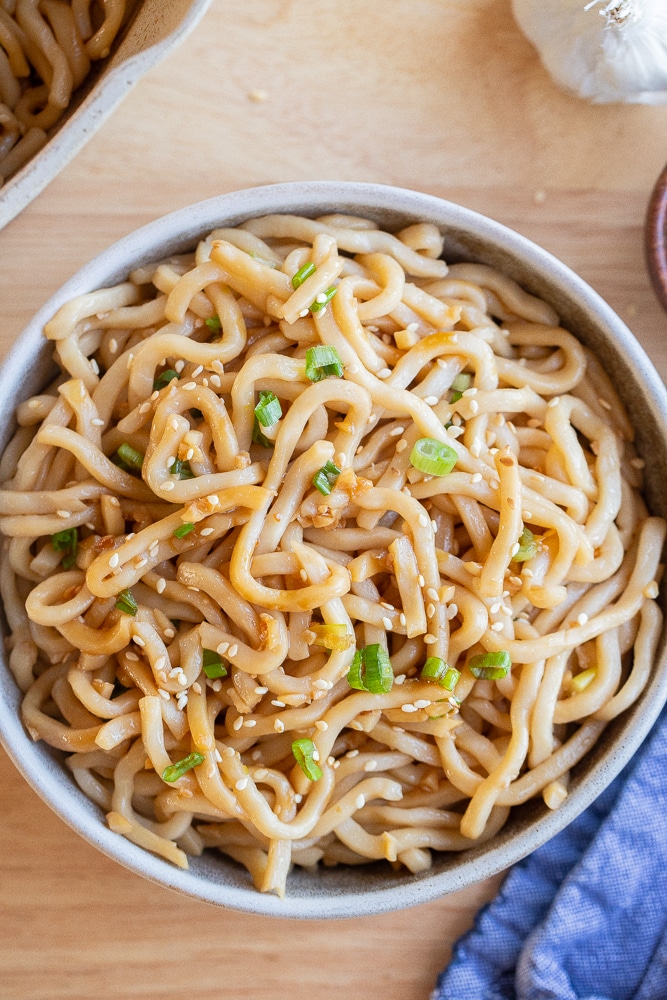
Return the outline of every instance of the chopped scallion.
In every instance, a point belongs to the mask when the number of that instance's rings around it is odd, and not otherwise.
[[[444,476],[450,473],[456,464],[458,455],[455,450],[448,445],[433,438],[420,438],[415,443],[410,455],[410,462],[413,467],[427,475]]]
[[[259,421],[255,415],[252,436],[252,441],[264,448],[271,448],[274,446],[272,441],[269,440],[261,431]]]
[[[308,348],[306,352],[305,373],[308,379],[313,382],[317,382],[329,376],[343,377],[343,364],[335,347],[328,345],[318,345]]]
[[[336,286],[331,286],[317,296],[309,308],[312,313],[317,313],[325,309],[326,305],[331,301],[336,294],[337,290]]]
[[[426,661],[421,672],[421,679],[434,681],[447,690],[453,691],[460,677],[460,672],[454,668],[450,667],[444,660],[438,657],[429,657]]]
[[[534,534],[525,526],[519,539],[519,548],[511,560],[515,562],[524,562],[534,558],[538,550],[538,544]]]
[[[461,372],[455,377],[451,384],[451,389],[462,393],[470,387],[472,377],[470,374]]]
[[[119,446],[116,453],[119,459],[128,467],[132,470],[141,470],[145,456],[139,451],[126,442]]]
[[[123,589],[117,596],[115,607],[119,610],[128,615],[135,616],[138,609],[138,604],[132,593],[129,589]]]
[[[269,427],[274,425],[282,416],[282,410],[280,402],[276,395],[270,391],[260,391],[259,396],[259,401],[254,410],[255,416],[259,424],[264,427]]]
[[[221,323],[220,318],[216,315],[217,316],[210,317],[205,320],[206,326],[213,332],[219,332],[221,329]]]
[[[174,537],[181,539],[190,533],[195,530],[195,524],[191,522],[183,522],[180,526],[176,528],[173,532]]]
[[[76,560],[78,545],[78,530],[75,528],[61,531],[51,535],[52,546],[54,551],[63,552],[64,554],[61,560],[61,564],[64,569],[68,570],[75,564]]]
[[[312,740],[304,737],[293,741],[291,745],[292,752],[296,762],[308,779],[312,781],[319,780],[323,774],[321,767],[315,758],[316,750],[315,746]]]
[[[215,679],[227,676],[227,670],[221,656],[214,650],[203,648],[203,669],[206,676],[210,679]]]
[[[314,643],[330,650],[341,651],[348,649],[352,644],[354,637],[345,624],[312,624],[308,627],[315,636]]]
[[[322,495],[326,495],[330,494],[337,478],[341,475],[341,471],[333,462],[329,461],[313,476],[312,483]]]
[[[570,680],[570,686],[572,693],[580,693],[586,689],[589,686],[596,676],[596,668],[592,667],[576,675]]]
[[[295,290],[301,286],[307,278],[311,276],[316,270],[316,265],[312,262],[308,262],[299,269],[293,276],[291,280],[292,285]]]
[[[472,656],[468,664],[469,669],[474,676],[479,679],[492,679],[492,680],[504,678],[509,672],[511,668],[511,660],[510,655],[506,650],[501,650],[496,652],[489,652]]]
[[[162,774],[162,779],[166,782],[173,783],[181,777],[188,771],[200,765],[205,761],[205,757],[200,753],[194,752],[176,763],[165,768]]]
[[[177,458],[170,467],[169,471],[172,476],[178,476],[180,480],[186,480],[194,478],[194,474],[191,469],[189,462],[178,459]]]
[[[381,644],[372,644],[356,652],[348,673],[348,682],[350,686],[356,689],[378,694],[387,693],[392,689],[394,677],[391,661],[387,652]]]
[[[158,391],[165,387],[173,380],[179,378],[178,373],[172,369],[167,369],[154,379],[153,390]]]

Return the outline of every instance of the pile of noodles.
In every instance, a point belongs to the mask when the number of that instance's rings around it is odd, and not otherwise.
[[[10,629],[9,662],[24,695],[22,714],[29,734],[65,752],[74,780],[103,811],[112,830],[179,865],[212,846],[246,866],[259,890],[283,893],[290,867],[386,860],[418,873],[430,867],[432,851],[457,851],[495,836],[513,806],[538,795],[553,809],[566,799],[570,772],[612,720],[639,696],[649,677],[662,619],[656,601],[665,524],[647,513],[640,491],[642,461],[632,452],[632,429],[601,367],[546,305],[485,265],[445,265],[438,229],[418,223],[393,236],[357,217],[270,216],[211,233],[193,253],[144,266],[122,284],[80,296],[64,305],[44,329],[62,373],[45,392],[19,405],[17,433],[2,459],[0,586]],[[415,459],[424,440],[455,455],[452,471],[425,472]],[[511,668],[472,669],[504,660]],[[258,420],[267,399],[274,417]]]
[[[107,57],[132,3],[125,0],[0,0],[0,185],[28,161],[47,142],[47,131],[58,122],[69,105],[74,92],[88,77],[92,63]]]

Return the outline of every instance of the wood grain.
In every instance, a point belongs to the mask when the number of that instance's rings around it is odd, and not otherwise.
[[[216,194],[254,184],[301,179],[354,179],[401,185],[445,197],[492,216],[545,246],[588,280],[627,321],[663,376],[667,377],[666,320],[650,284],[643,253],[643,223],[650,192],[664,164],[667,107],[589,106],[558,91],[513,23],[508,0],[349,0],[344,4],[311,3],[306,0],[228,0],[214,4],[197,30],[177,52],[143,79],[113,117],[41,195],[0,234],[0,352],[4,352],[32,314],[66,278],[115,239],[163,213]],[[294,995],[316,1000],[399,1000],[426,998],[458,935],[469,926],[479,905],[497,890],[498,878],[409,911],[347,921],[284,921],[227,912],[174,894],[123,870],[83,842],[44,806],[0,752],[0,849],[4,867],[0,881],[0,997],[12,1000],[267,1000]]]

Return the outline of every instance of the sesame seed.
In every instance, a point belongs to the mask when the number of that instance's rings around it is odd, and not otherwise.
[[[90,366],[94,374],[98,375],[100,370],[97,362],[94,358],[90,358],[92,359],[89,359]]]
[[[352,374],[358,373],[359,371],[359,366],[353,363],[350,364],[346,365],[345,366],[345,370],[351,373]]]
[[[363,794],[359,794],[355,799],[355,805],[356,809],[362,809],[365,805],[365,798]]]
[[[161,685],[162,684],[166,684],[168,679],[166,674],[164,670],[161,670],[157,672],[157,677]]]
[[[435,606],[431,603],[429,603],[426,609],[426,615],[428,619],[432,618],[435,614]]]
[[[491,489],[497,490],[500,486],[500,481],[496,478],[491,478],[489,481],[489,485]]]
[[[177,709],[182,710],[187,706],[188,702],[188,696],[184,691],[178,696],[177,703]]]
[[[125,654],[127,659],[133,662],[138,662],[139,658],[137,654],[132,651],[129,651]]]
[[[395,449],[397,454],[402,453],[408,446],[406,439],[402,439],[397,442],[396,449]]]
[[[470,412],[474,415],[478,413],[479,409],[479,403],[475,400],[470,400],[469,406]]]
[[[201,686],[198,682],[194,682],[192,686],[192,690],[198,695],[201,695],[202,691]]]
[[[504,626],[502,622],[496,622],[491,625],[491,630],[498,632],[502,631]]]
[[[392,623],[391,619],[387,617],[384,617],[381,619],[383,627],[388,631],[392,629]]]
[[[186,390],[192,390],[197,388],[197,383],[194,381],[189,381],[189,382],[183,385],[183,389]]]
[[[418,516],[418,521],[421,526],[427,526],[429,523],[429,518],[423,513]]]
[[[109,351],[113,354],[117,352],[118,348],[118,344],[116,339],[112,337],[109,341],[108,345]]]
[[[166,701],[170,701],[170,697],[169,693],[161,688],[159,689],[158,690],[158,695],[163,698],[162,699]]]
[[[223,758],[222,757],[220,752],[216,747],[214,750],[214,756],[215,760],[219,763],[221,763]]]
[[[429,395],[430,396],[424,397],[424,401],[427,405],[432,406],[436,406],[439,401],[437,396]]]
[[[228,654],[229,657],[232,658],[236,656],[238,652],[238,646],[237,644],[233,644],[233,645],[229,647]]]
[[[577,615],[577,624],[582,625],[586,624],[589,619],[587,614],[583,612]]]
[[[229,746],[225,746],[222,751],[222,757],[230,759],[235,756],[235,751],[233,747]]]
[[[328,681],[322,678],[317,678],[313,683],[313,687],[322,690],[329,690],[333,685]]]
[[[193,378],[195,378],[202,373],[203,369],[203,365],[199,365],[193,370],[192,374],[191,372]]]
[[[141,636],[135,635],[132,638],[135,643],[141,647],[145,647],[145,642]]]
[[[406,703],[401,706],[401,710],[406,714],[413,713],[418,711],[415,706],[411,703]]]
[[[533,516],[532,512],[528,511],[522,511],[522,517],[524,521],[531,521]]]
[[[141,414],[145,414],[151,409],[151,405],[149,401],[144,401],[139,407],[139,411],[137,411]]]
[[[283,733],[285,729],[284,723],[279,719],[275,719],[273,729],[278,733]]]
[[[645,598],[650,599],[654,599],[658,596],[659,590],[658,585],[656,581],[651,581],[644,589],[642,593]]]
[[[208,527],[200,530],[199,534],[204,537],[207,537],[211,535],[214,531],[214,529],[210,527]]]
[[[212,507],[218,506],[220,503],[219,497],[215,494],[211,494],[205,498],[209,506]]]
[[[99,427],[104,426],[104,420],[98,417],[91,419],[91,425]]]
[[[175,362],[174,369],[180,374],[183,370],[185,366],[185,361],[181,359]]]
[[[388,368],[384,368],[377,372],[377,377],[384,379],[391,375],[391,369]]]
[[[257,721],[253,719],[246,719],[243,724],[245,728],[252,728],[256,726],[257,725]]]
[[[176,633],[174,629],[170,627],[166,627],[164,631],[164,634],[166,638],[174,638]]]
[[[406,679],[406,675],[404,674],[400,674],[395,677],[395,679],[394,683],[399,686],[403,684],[404,683]]]
[[[400,625],[404,627],[406,626],[406,622],[407,620],[405,615],[402,611],[399,615],[399,621]]]
[[[67,519],[71,516],[71,512],[64,510],[58,510],[57,512],[57,516],[63,519]]]
[[[345,754],[345,758],[352,759],[359,755],[359,751],[358,749],[354,749],[349,751]]]
[[[243,724],[243,720],[242,716],[238,716],[232,724],[232,728],[236,731],[238,731],[242,728]]]
[[[551,399],[547,405],[548,408],[554,408],[559,405],[560,399],[557,395]]]
[[[457,616],[458,612],[458,607],[454,602],[448,606],[446,618],[447,617],[448,620],[452,620]]]
[[[425,581],[424,576],[420,574],[418,577],[418,584],[421,589],[425,586]]]
[[[306,582],[308,578],[305,569],[301,568],[299,571],[299,575],[300,579],[304,582]]]
[[[168,482],[163,483],[162,488],[165,491],[171,491],[175,488],[175,484],[172,482],[166,481]]]
[[[519,551],[520,547],[519,543],[517,541],[512,547],[510,551],[511,556],[514,556]]]
[[[163,654],[156,659],[154,667],[158,671],[163,670],[166,664],[166,658]]]
[[[429,700],[421,699],[414,702],[415,709],[423,709],[430,706],[433,703]]]
[[[256,781],[261,781],[268,777],[269,772],[266,768],[260,767],[255,771],[253,776]]]
[[[235,789],[240,791],[244,790],[247,786],[249,780],[247,776],[244,776],[236,781],[235,785]]]
[[[392,429],[389,433],[389,437],[399,437],[404,431],[404,427],[399,426]]]
[[[424,643],[428,645],[433,644],[437,642],[437,637],[429,633],[426,633],[423,638]]]
[[[177,677],[178,683],[183,686],[187,685],[187,678],[184,672],[180,668]]]
[[[269,688],[263,686],[259,686],[254,689],[254,693],[258,695],[263,695],[267,693],[268,693]]]
[[[283,707],[285,707],[286,703],[281,700],[277,699],[275,699],[271,701],[271,705],[282,708]]]
[[[491,606],[489,610],[491,614],[497,614],[500,610],[501,606],[501,602],[497,601],[492,605]]]
[[[222,682],[220,679],[216,679],[210,685],[213,691],[217,694],[222,688]]]
[[[471,482],[474,483],[479,483],[482,479],[483,478],[481,473],[474,473],[471,478]]]
[[[221,386],[221,382],[219,376],[216,374],[214,374],[210,376],[210,381],[212,385],[216,388],[218,388]]]

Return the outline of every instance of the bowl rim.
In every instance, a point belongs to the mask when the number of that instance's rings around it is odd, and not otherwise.
[[[55,134],[49,137],[45,145],[0,187],[0,230],[25,209],[79,152],[97,130],[111,115],[143,75],[164,58],[192,32],[214,0],[188,0],[188,6],[177,26],[167,36],[125,59],[116,59],[112,52],[107,66],[94,86],[67,120],[56,127]],[[130,24],[128,35],[133,30]]]
[[[583,311],[595,313],[596,324],[612,339],[620,340],[630,365],[646,387],[647,403],[656,421],[667,427],[667,391],[650,360],[623,322],[592,288],[552,254],[506,226],[463,206],[417,191],[378,184],[338,181],[311,181],[267,185],[223,194],[158,218],[114,243],[73,275],[33,317],[6,356],[2,366],[5,385],[21,385],[43,342],[42,326],[69,298],[116,280],[141,263],[165,253],[164,242],[174,247],[193,246],[199,236],[221,224],[232,225],[246,218],[281,211],[316,215],[330,213],[332,204],[351,214],[394,212],[400,216],[436,222],[441,227],[462,228],[507,253],[528,269],[546,271],[549,283]],[[204,901],[250,913],[291,918],[340,918],[387,912],[430,901],[506,869],[546,842],[582,812],[624,767],[649,732],[667,696],[667,667],[663,656],[649,684],[652,696],[622,729],[621,738],[588,770],[586,780],[556,811],[547,814],[505,845],[485,845],[480,859],[476,848],[453,870],[407,879],[399,885],[321,896],[315,882],[312,895],[289,896],[289,890],[284,899],[207,879],[190,870],[180,870],[107,829],[100,814],[88,814],[82,806],[83,794],[72,782],[57,784],[56,765],[42,744],[30,742],[18,714],[19,693],[2,655],[0,683],[0,739],[22,775],[49,807],[81,836],[113,860],[159,884]]]

